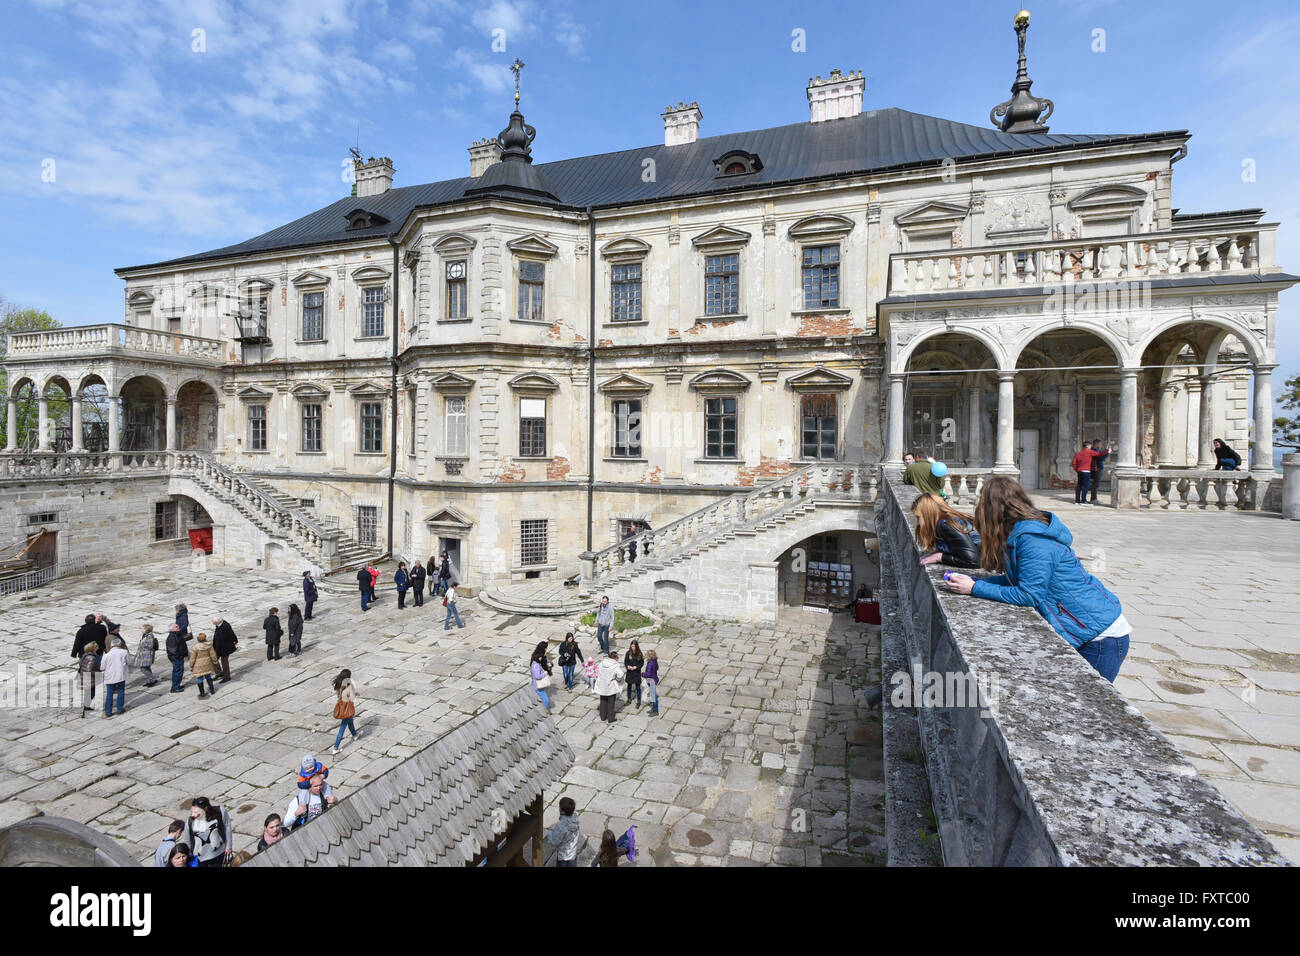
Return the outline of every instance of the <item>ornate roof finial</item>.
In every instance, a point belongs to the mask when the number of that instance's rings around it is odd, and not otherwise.
[[[994,107],[990,114],[990,122],[1004,132],[1015,133],[1034,133],[1047,132],[1049,128],[1043,122],[1053,114],[1054,106],[1051,100],[1034,96],[1029,93],[1032,83],[1027,72],[1025,49],[1030,16],[1028,10],[1021,10],[1016,15],[1013,22],[1018,41],[1018,65],[1016,78],[1011,88],[1012,98]]]
[[[514,62],[509,68],[514,75],[515,85],[514,100],[517,108],[520,101],[520,96],[519,83],[521,70],[527,65],[517,57]]]

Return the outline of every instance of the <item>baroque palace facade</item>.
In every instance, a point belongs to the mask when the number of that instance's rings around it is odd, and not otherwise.
[[[663,144],[541,164],[532,161],[535,132],[516,108],[501,135],[471,145],[468,177],[397,188],[391,159],[356,160],[356,194],[241,244],[118,272],[126,286],[121,323],[15,336],[8,353],[10,429],[2,480],[45,497],[5,496],[19,526],[39,510],[72,552],[95,484],[162,476],[115,521],[115,532],[183,542],[185,526],[212,524],[220,558],[255,566],[334,565],[383,550],[410,561],[446,549],[470,586],[593,572],[628,533],[660,529],[711,504],[825,463],[864,471],[917,446],[950,463],[958,500],[989,472],[1018,473],[1031,488],[1072,481],[1069,460],[1084,439],[1113,443],[1107,500],[1126,508],[1174,498],[1262,504],[1272,470],[1270,385],[1279,292],[1297,280],[1274,264],[1274,227],[1255,210],[1186,215],[1173,207],[1173,165],[1186,154],[1187,132],[1087,135],[1052,134],[1036,118],[1047,107],[1028,94],[1023,31],[1015,94],[988,129],[890,108],[863,110],[864,77],[836,72],[808,83],[809,119],[786,126],[700,138],[702,111],[694,102],[665,110]],[[869,505],[825,522],[803,540],[821,567],[848,566],[850,583],[871,583]],[[846,581],[795,581],[770,573],[786,604],[844,595]],[[1245,458],[1241,480],[1213,482],[1210,437],[1224,437]],[[14,408],[29,395],[42,409],[36,441],[16,434]],[[109,402],[106,429],[83,422],[83,398],[97,385]],[[72,400],[62,443],[48,408],[60,389]],[[335,529],[351,542],[321,546]]]

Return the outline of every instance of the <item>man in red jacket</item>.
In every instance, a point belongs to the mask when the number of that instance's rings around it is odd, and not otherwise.
[[[1081,450],[1073,457],[1072,468],[1076,471],[1077,477],[1075,499],[1076,504],[1086,504],[1088,499],[1088,492],[1092,476],[1093,462],[1095,458],[1110,454],[1112,449],[1109,445],[1105,452],[1093,448],[1086,440],[1082,445]]]

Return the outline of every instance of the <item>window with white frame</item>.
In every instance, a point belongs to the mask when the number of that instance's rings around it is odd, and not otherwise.
[[[379,453],[383,451],[383,402],[362,402],[360,406],[361,426],[361,452],[366,453]]]
[[[807,246],[802,249],[802,283],[805,309],[830,308],[838,308],[840,303],[839,290],[839,245],[834,244],[821,246]]]
[[[612,266],[612,322],[638,322],[642,320],[642,263],[632,263],[616,264]]]
[[[642,399],[618,399],[613,402],[613,419],[614,431],[612,453],[612,457],[621,457],[640,458],[642,451],[641,439],[642,423]]]
[[[446,263],[445,271],[446,287],[446,305],[445,318],[450,319],[462,319],[467,317],[467,262],[463,260],[457,260]]]
[[[546,398],[520,398],[519,457],[544,457],[546,453]]]
[[[267,406],[262,404],[252,404],[247,407],[247,438],[249,451],[267,451]]]
[[[379,337],[384,335],[385,315],[385,286],[370,286],[363,289],[362,316],[362,337]]]
[[[301,450],[305,452],[321,452],[323,448],[323,406],[318,403],[304,403],[301,407],[301,429],[302,435]]]
[[[320,341],[324,339],[324,291],[305,292],[302,297],[302,340],[307,341]]]
[[[525,519],[520,521],[520,562],[522,566],[546,565],[548,550],[548,519]]]
[[[467,452],[467,423],[466,396],[447,396],[445,400],[444,413],[444,427],[445,431],[444,452],[446,456],[465,456]]]
[[[519,311],[518,318],[527,321],[544,321],[545,263],[531,260],[519,260]]]
[[[728,253],[717,255],[706,256],[705,265],[705,315],[731,315],[739,313],[739,253]]]

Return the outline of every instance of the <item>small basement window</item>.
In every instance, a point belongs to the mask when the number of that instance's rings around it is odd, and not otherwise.
[[[57,523],[58,519],[57,513],[37,513],[29,516],[29,526]]]

